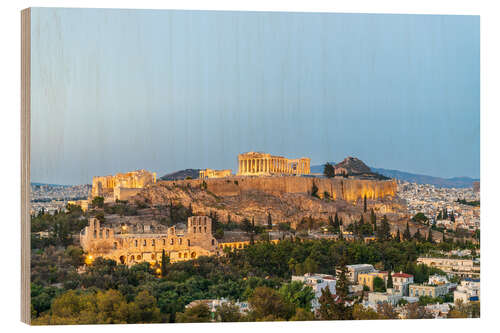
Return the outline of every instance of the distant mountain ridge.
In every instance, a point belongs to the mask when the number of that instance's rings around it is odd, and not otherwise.
[[[371,171],[377,173],[381,174],[387,177],[398,179],[403,181],[415,183],[420,184],[428,184],[433,185],[437,187],[456,188],[462,188],[473,187],[473,182],[480,180],[468,177],[460,177],[444,178],[425,175],[417,174],[396,170],[390,169],[378,168],[370,167]],[[324,165],[315,165],[311,167],[311,173],[323,173]],[[329,163],[335,165],[334,161]]]

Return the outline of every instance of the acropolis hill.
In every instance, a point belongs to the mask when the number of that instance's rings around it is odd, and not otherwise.
[[[359,218],[362,213],[363,200],[365,194],[370,207],[374,209],[377,214],[387,214],[390,220],[398,220],[404,212],[404,207],[395,195],[397,186],[395,181],[382,181],[347,179],[312,178],[288,176],[249,177],[233,176],[219,179],[200,179],[173,181],[158,181],[156,185],[145,188],[133,199],[135,202],[152,206],[167,206],[173,204],[179,204],[193,209],[197,214],[208,215],[215,213],[224,221],[241,222],[244,218],[254,219],[256,224],[265,224],[269,213],[275,222],[289,222],[294,226],[304,218],[309,217],[325,221],[337,212],[347,224]],[[334,200],[319,199],[312,196],[311,191],[313,183],[317,186],[319,195],[323,198],[326,191]]]
[[[149,206],[159,206],[177,204],[192,208],[198,214],[209,215],[215,212],[222,220],[229,219],[235,222],[240,222],[245,218],[254,219],[256,223],[265,224],[270,213],[276,222],[290,222],[293,226],[306,216],[323,220],[336,213],[342,216],[346,222],[359,218],[362,201],[366,198],[378,214],[388,214],[390,219],[397,220],[404,209],[396,195],[397,183],[393,180],[358,179],[350,176],[329,178],[310,175],[310,158],[289,159],[282,156],[275,156],[268,154],[251,152],[238,155],[238,175],[233,175],[230,170],[215,170],[209,169],[201,170],[198,179],[187,179],[171,181],[156,181],[156,175],[145,170],[129,173],[130,177],[142,180],[125,181],[121,173],[110,180],[119,179],[124,188],[115,184],[101,184],[111,179],[96,177],[93,186],[106,187],[106,191],[97,188],[96,192],[108,195],[108,201],[123,200]],[[317,197],[312,196],[312,188],[317,188]]]
[[[159,181],[156,185],[170,187],[183,187],[200,188],[206,184],[206,190],[217,196],[225,197],[228,196],[242,196],[250,192],[260,192],[271,195],[279,196],[289,194],[306,194],[310,195],[314,183],[317,187],[319,196],[323,197],[326,191],[332,200],[342,200],[352,202],[365,197],[372,200],[382,199],[388,197],[394,197],[397,190],[397,184],[395,180],[381,181],[371,180],[336,178],[323,178],[303,177],[285,176],[253,177],[231,176],[231,177],[207,179],[198,179],[171,181]]]

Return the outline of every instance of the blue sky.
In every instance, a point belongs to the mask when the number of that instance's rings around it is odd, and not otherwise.
[[[32,12],[31,181],[64,184],[90,183],[92,175],[103,175],[143,168],[163,174],[186,168],[237,168],[237,153],[249,151],[262,151],[289,157],[310,157],[313,165],[354,155],[372,166],[445,177],[462,176],[479,177],[480,135],[479,16],[280,13],[36,8]]]

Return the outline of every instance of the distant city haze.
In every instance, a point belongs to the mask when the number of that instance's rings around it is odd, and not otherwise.
[[[442,177],[466,176],[480,178],[480,133],[479,16],[471,16],[280,13],[34,8],[32,12],[31,105],[31,178],[33,182],[60,184],[91,183],[92,176],[142,169],[157,172],[158,176],[185,168],[237,169],[237,154],[249,151],[261,151],[290,158],[311,157],[311,166],[355,156],[372,166]]]

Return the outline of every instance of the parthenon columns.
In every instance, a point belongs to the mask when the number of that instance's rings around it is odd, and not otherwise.
[[[293,159],[289,159],[279,156],[273,156],[269,154],[261,153],[252,153],[239,154],[238,159],[238,175],[254,175],[277,174],[293,174],[295,175],[310,174],[310,160],[307,158]]]

